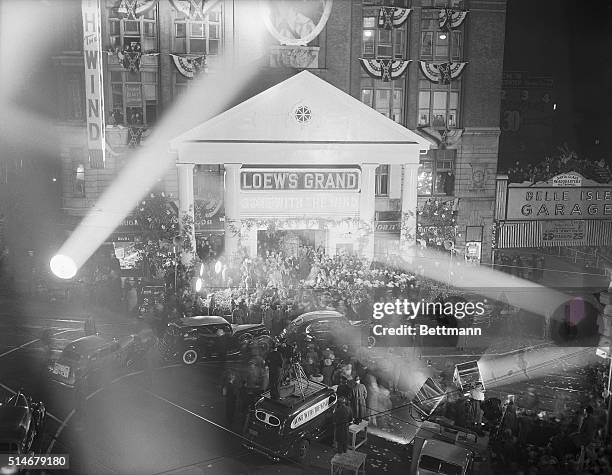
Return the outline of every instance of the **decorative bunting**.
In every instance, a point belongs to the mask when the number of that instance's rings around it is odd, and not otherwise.
[[[122,52],[117,52],[118,57],[122,64],[125,69],[132,72],[140,72],[140,62],[142,53],[138,51],[133,51],[125,50]]]
[[[175,10],[184,15],[191,20],[204,21],[204,17],[208,12],[210,10],[218,4],[220,0],[170,0],[170,2],[175,9]]]
[[[437,64],[424,61],[419,61],[420,68],[425,77],[432,82],[440,84],[449,84],[453,80],[459,78],[468,62],[444,63]]]
[[[445,31],[449,31],[458,28],[462,24],[465,19],[467,15],[468,11],[456,10],[447,8],[439,10],[439,26],[441,30]]]
[[[121,0],[118,8],[118,12],[123,15],[130,20],[137,20],[137,18],[145,13],[154,7],[158,2],[158,0]]]
[[[386,7],[384,6],[380,8],[378,18],[378,27],[390,30],[394,28],[398,28],[404,24],[410,14],[412,10],[403,8],[391,7]]]
[[[192,80],[199,72],[207,72],[206,61],[206,55],[201,55],[193,56],[170,54],[178,71],[184,76]]]
[[[373,59],[359,58],[362,68],[372,77],[378,79],[382,79],[383,82],[389,82],[390,80],[399,78],[404,74],[411,60],[378,59]]]
[[[116,55],[124,68],[125,69],[132,72],[140,72],[141,60],[143,56],[156,56],[160,53],[142,53],[140,49],[140,43],[132,42],[130,46],[125,47],[122,51],[118,49],[114,49],[103,51],[103,53],[110,55]]]

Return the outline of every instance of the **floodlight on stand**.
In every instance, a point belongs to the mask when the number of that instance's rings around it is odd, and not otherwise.
[[[58,277],[64,279],[71,279],[76,275],[77,271],[77,267],[73,259],[68,256],[59,254],[53,257],[50,262],[50,267],[53,273]]]

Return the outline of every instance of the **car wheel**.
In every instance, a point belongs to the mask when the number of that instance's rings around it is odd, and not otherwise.
[[[295,446],[296,458],[300,463],[304,462],[307,456],[309,449],[309,445],[310,445],[309,441],[305,439],[301,439]]]
[[[192,349],[187,349],[189,350],[184,351],[182,355],[182,359],[183,363],[187,365],[191,365],[197,362],[198,358],[198,354],[196,350]]]

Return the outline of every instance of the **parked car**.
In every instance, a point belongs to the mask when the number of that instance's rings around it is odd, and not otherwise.
[[[231,324],[221,316],[197,316],[182,318],[169,323],[159,345],[161,355],[167,359],[179,358],[186,365],[194,364],[201,358],[228,356],[248,355],[256,349],[263,353],[267,352],[272,345],[273,341],[267,328],[262,324]]]
[[[0,453],[5,453],[19,455],[24,455],[34,451],[38,439],[43,430],[46,414],[45,405],[41,402],[33,402],[31,398],[25,396],[23,393],[19,392],[0,404]],[[6,473],[1,470],[5,467],[0,467],[0,473]]]
[[[62,352],[58,360],[49,362],[48,373],[51,382],[72,389],[78,388],[82,384],[100,383],[113,367],[121,366],[122,345],[118,340],[104,338],[97,335],[92,335],[80,338],[68,344]]]
[[[364,328],[366,325],[369,330],[369,323],[359,322],[352,322],[339,312],[324,310],[320,310],[302,314],[290,322],[280,335],[281,339],[286,339],[288,343],[297,342],[300,348],[311,342],[317,342],[321,348],[330,347],[339,347],[345,344],[354,347],[362,345],[364,341]]]
[[[276,461],[284,457],[292,457],[302,462],[307,455],[311,442],[331,434],[333,430],[333,410],[337,401],[335,389],[316,382],[300,378],[293,381],[293,390],[283,395],[280,400],[272,400],[269,390],[254,404],[249,412],[244,436],[246,440],[243,444],[247,449],[260,453]]]
[[[474,470],[475,455],[473,451],[469,449],[455,444],[432,438],[424,439],[417,436],[412,445],[412,462],[410,468],[410,475],[429,475],[433,474],[456,475],[471,475]]]

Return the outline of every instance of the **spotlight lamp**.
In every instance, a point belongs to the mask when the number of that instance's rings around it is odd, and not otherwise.
[[[76,264],[72,258],[68,256],[59,254],[53,257],[50,262],[50,267],[53,273],[58,277],[62,279],[70,279],[74,277],[77,272],[77,268]]]

